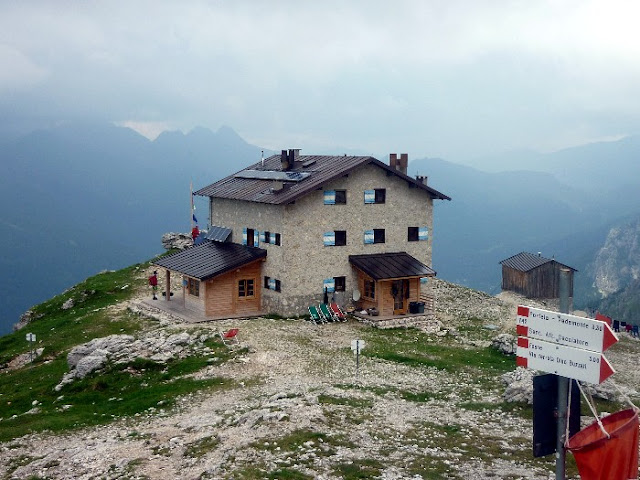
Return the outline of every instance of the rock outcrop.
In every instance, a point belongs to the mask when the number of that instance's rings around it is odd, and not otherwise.
[[[209,338],[211,334],[197,334],[191,335],[187,332],[168,334],[166,330],[154,330],[137,339],[130,335],[111,335],[107,337],[97,338],[73,348],[66,357],[70,370],[64,376],[60,383],[54,388],[59,392],[64,386],[93,372],[102,369],[108,362],[119,363],[126,363],[131,362],[138,358],[143,358],[163,363],[173,358],[181,358],[197,350],[204,351],[205,349],[203,342]]]
[[[640,279],[640,217],[628,223],[615,227],[610,230],[604,245],[599,251],[595,260],[595,284],[600,293],[605,297],[623,288],[633,281]]]
[[[183,250],[189,247],[193,246],[193,240],[190,234],[170,232],[163,234],[162,239],[162,243],[163,247],[167,250],[176,249]]]

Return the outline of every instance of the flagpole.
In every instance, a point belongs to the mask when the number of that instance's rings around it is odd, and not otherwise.
[[[193,223],[193,219],[194,215],[193,210],[193,184],[191,179],[190,184],[190,224],[191,226],[190,231],[192,231],[194,226]]]

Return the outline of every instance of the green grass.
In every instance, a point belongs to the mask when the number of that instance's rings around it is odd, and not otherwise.
[[[209,339],[205,344],[212,349],[211,355],[196,355],[162,364],[146,359],[137,359],[125,365],[109,365],[101,371],[65,386],[59,393],[53,390],[68,370],[67,353],[74,346],[95,338],[116,334],[133,334],[151,325],[151,321],[123,310],[116,314],[106,308],[129,298],[147,281],[142,273],[148,264],[136,265],[114,272],[105,272],[89,278],[61,295],[33,308],[37,318],[25,329],[0,338],[0,364],[6,363],[17,355],[29,351],[29,346],[25,339],[25,331],[36,333],[38,348],[44,348],[43,355],[21,369],[0,373],[0,441],[7,441],[28,433],[46,431],[59,432],[84,426],[108,423],[116,418],[169,409],[174,405],[177,397],[198,390],[228,388],[232,382],[220,379],[196,380],[187,376],[207,366],[210,356],[219,357],[218,364],[245,351],[231,351],[218,342]],[[77,303],[72,309],[62,310],[62,304],[71,297]]]
[[[373,401],[369,399],[358,398],[348,397],[340,397],[323,394],[318,395],[318,402],[323,404],[336,405],[342,405],[351,407],[356,408],[371,408],[373,405]]]
[[[430,367],[450,373],[455,374],[462,372],[483,373],[495,376],[514,369],[514,360],[505,356],[491,348],[464,348],[450,341],[433,342],[428,335],[416,330],[392,329],[394,330],[374,330],[367,332],[368,342],[367,347],[363,351],[363,355],[413,367]]]
[[[345,480],[366,479],[374,478],[379,476],[384,467],[382,463],[376,460],[370,459],[364,459],[362,460],[355,460],[349,463],[344,462],[337,464],[334,468],[334,472],[339,475],[341,479]]]
[[[199,458],[205,455],[210,451],[216,448],[220,441],[217,436],[207,436],[187,445],[185,449],[184,455],[190,457],[195,458]]]
[[[128,364],[111,365],[102,371],[67,385],[58,393],[53,390],[66,370],[66,361],[60,359],[43,366],[0,376],[0,389],[3,393],[3,402],[7,403],[7,416],[0,424],[0,441],[6,441],[28,433],[45,431],[57,432],[85,426],[108,423],[114,419],[144,413],[152,413],[172,408],[177,397],[198,390],[213,390],[231,387],[232,381],[218,378],[195,380],[184,375],[206,367],[208,356],[196,356],[172,361],[164,365],[147,360],[137,360]],[[39,413],[24,414],[31,409],[33,400],[38,400]],[[226,349],[221,349],[217,356],[225,355]]]
[[[111,316],[104,310],[110,306],[133,297],[137,286],[147,281],[137,278],[148,264],[139,264],[114,272],[104,272],[89,278],[63,293],[33,308],[35,320],[22,330],[0,337],[0,365],[6,364],[17,355],[29,352],[29,344],[25,339],[25,333],[29,332],[37,335],[34,348],[44,348],[43,356],[37,359],[35,363],[40,363],[65,353],[73,346],[96,337],[100,337],[118,333],[132,333],[141,329],[148,321],[132,315]],[[67,310],[62,310],[62,305],[70,298],[74,300],[75,306]]]
[[[269,473],[266,478],[269,480],[312,480],[314,477],[304,474],[296,470],[288,468],[283,468],[276,470]]]

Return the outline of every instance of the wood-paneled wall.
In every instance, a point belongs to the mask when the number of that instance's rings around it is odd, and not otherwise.
[[[259,260],[233,271],[216,277],[206,282],[205,311],[207,317],[217,317],[227,315],[232,315],[255,314],[260,312],[261,308],[261,302],[262,280],[261,274],[263,261]],[[238,297],[238,281],[243,279],[254,279],[254,297]]]

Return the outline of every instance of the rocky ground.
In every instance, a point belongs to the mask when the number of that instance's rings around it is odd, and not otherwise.
[[[232,361],[197,372],[198,377],[221,376],[234,380],[236,387],[215,393],[197,393],[182,398],[175,409],[163,412],[161,407],[145,415],[65,435],[37,434],[0,444],[0,478],[112,479],[137,478],[161,479],[294,478],[336,479],[341,478],[421,479],[554,478],[552,459],[538,460],[531,459],[532,422],[517,409],[490,407],[501,404],[504,387],[499,381],[481,381],[468,371],[452,374],[442,369],[413,366],[364,356],[356,378],[354,355],[349,347],[352,339],[367,337],[373,329],[355,321],[317,326],[303,320],[246,319],[195,325],[183,324],[161,317],[155,329],[135,340],[157,356],[159,345],[206,337],[229,327],[238,327],[242,353]],[[515,331],[515,305],[523,300],[511,295],[492,296],[435,280],[437,316],[442,325],[441,331],[428,337],[428,342],[455,341],[461,349],[478,347],[478,340],[468,340],[464,334],[470,322],[495,335]],[[634,389],[640,382],[635,362],[639,342],[626,338],[607,355],[618,370],[616,381]]]

